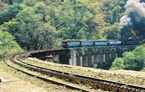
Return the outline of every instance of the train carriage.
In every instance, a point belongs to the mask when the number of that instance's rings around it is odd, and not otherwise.
[[[80,42],[81,44],[80,45],[81,47],[88,46],[93,46],[93,44],[94,40],[81,40]]]
[[[126,41],[122,41],[124,42],[117,40],[67,40],[62,42],[62,47],[65,48],[81,47],[85,47],[96,46],[111,46],[126,45],[134,45],[135,43],[135,42],[131,37]]]
[[[94,42],[94,46],[108,46],[109,45],[109,41],[101,40],[97,40],[95,41]]]
[[[122,44],[121,41],[115,40],[109,40],[109,45],[121,45]]]
[[[66,41],[63,41],[62,43],[62,47],[65,48],[75,47],[79,47],[80,45],[80,41],[78,40],[70,40]]]

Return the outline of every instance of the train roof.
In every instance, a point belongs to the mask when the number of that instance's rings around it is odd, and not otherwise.
[[[108,40],[96,40],[93,42],[108,42]]]
[[[86,40],[80,39],[82,40],[78,39],[74,40],[68,39],[70,40],[65,40],[61,42],[109,42],[107,41],[112,42],[116,42],[120,40]]]
[[[117,42],[121,40],[119,40],[110,40],[108,41]]]
[[[95,40],[79,40],[82,42],[93,42]]]
[[[65,41],[61,41],[64,42],[80,42],[80,40],[63,40]]]
[[[61,41],[64,42],[107,42],[107,40],[63,40],[65,41]]]

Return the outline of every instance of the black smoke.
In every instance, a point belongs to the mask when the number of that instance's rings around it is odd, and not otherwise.
[[[140,2],[145,2],[145,0],[140,0]]]
[[[141,40],[145,39],[145,0],[128,0],[126,3],[125,7],[126,9],[125,14],[120,20],[120,25],[121,33],[122,35],[131,36],[131,34],[137,38]],[[132,32],[135,34],[130,33]]]

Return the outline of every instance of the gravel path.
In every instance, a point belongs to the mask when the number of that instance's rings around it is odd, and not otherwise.
[[[24,80],[19,79],[16,77],[15,77],[1,69],[0,70],[0,76],[6,80],[8,81],[4,82],[1,82],[0,85],[0,92],[47,92],[47,91],[41,88],[31,84],[31,83],[23,81]]]

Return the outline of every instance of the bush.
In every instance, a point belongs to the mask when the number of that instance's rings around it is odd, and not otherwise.
[[[97,68],[98,66],[99,65],[95,64],[94,63],[93,68]]]
[[[145,68],[141,70],[141,72],[145,72]]]
[[[124,58],[124,65],[125,65],[124,69],[131,70],[135,70],[139,71],[139,70],[143,69],[144,65],[143,57],[144,59],[143,50],[143,46],[139,46],[135,48],[132,52],[128,52],[124,53],[123,57],[124,55],[123,60]]]
[[[122,58],[119,58],[115,59],[115,60],[112,65],[110,70],[117,70],[125,68],[124,67],[124,62]]]
[[[144,60],[145,52],[145,46],[143,45],[144,46],[139,46],[135,48],[132,52],[126,52],[123,54],[123,58],[119,58],[115,59],[115,60],[112,65],[111,68],[111,70],[125,69],[128,70],[134,70],[141,71],[139,70],[145,71],[145,69],[142,68],[145,68],[145,58]]]
[[[0,31],[0,58],[1,58],[6,55],[19,52],[23,51],[19,46],[14,40],[14,36],[13,38],[12,35],[11,35],[7,32]]]

